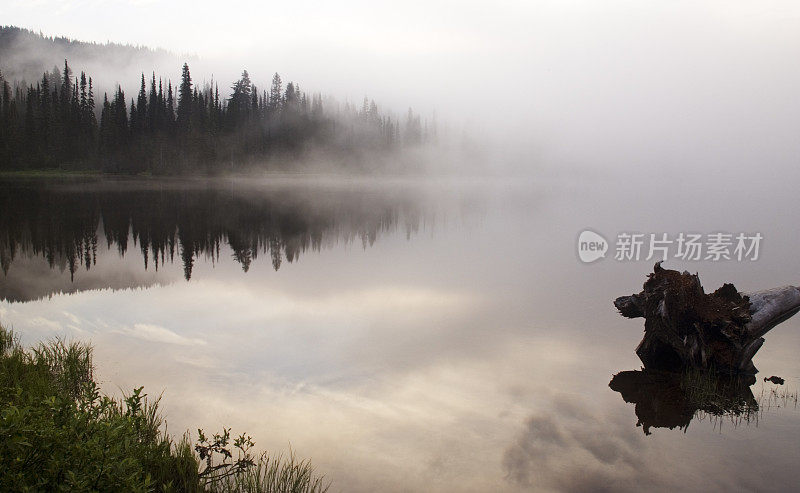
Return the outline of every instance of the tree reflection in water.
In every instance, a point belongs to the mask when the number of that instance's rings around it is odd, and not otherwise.
[[[177,183],[156,186],[147,182],[128,181],[69,184],[29,180],[0,183],[0,266],[6,279],[15,260],[21,256],[45,258],[50,268],[69,272],[71,283],[80,268],[90,269],[98,263],[98,245],[104,244],[124,256],[132,246],[141,252],[144,271],[180,259],[185,279],[190,280],[197,259],[202,257],[213,262],[219,261],[221,245],[227,244],[232,251],[232,257],[246,273],[258,257],[267,257],[276,271],[283,262],[294,262],[307,250],[317,251],[339,243],[371,246],[381,234],[402,229],[409,237],[432,219],[423,214],[423,201],[418,194],[382,189],[314,186],[308,187],[264,187],[218,182]],[[3,299],[15,299],[5,293],[0,293]]]

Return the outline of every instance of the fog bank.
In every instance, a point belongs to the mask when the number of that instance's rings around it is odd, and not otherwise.
[[[243,1],[232,10],[211,2],[108,1],[97,4],[45,1],[5,6],[3,21],[53,34],[88,40],[143,44],[198,56],[192,67],[194,76],[233,82],[244,67],[262,87],[274,71],[312,91],[321,91],[356,103],[366,95],[400,114],[410,106],[423,115],[436,115],[450,133],[492,148],[495,164],[528,170],[550,165],[600,169],[633,169],[659,173],[700,168],[708,171],[743,172],[754,165],[784,171],[795,167],[800,151],[800,64],[800,6],[793,2],[702,1],[650,2],[502,2],[489,5],[477,2],[413,1],[390,7],[357,0],[331,5],[303,0],[279,6]]]

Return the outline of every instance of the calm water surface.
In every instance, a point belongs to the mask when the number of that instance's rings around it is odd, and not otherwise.
[[[339,491],[716,490],[789,490],[800,482],[800,414],[793,399],[775,399],[772,384],[757,383],[750,389],[761,406],[757,412],[739,416],[682,409],[680,416],[647,417],[647,404],[627,403],[607,385],[613,374],[642,366],[633,352],[642,332],[642,321],[622,319],[610,303],[617,296],[638,291],[653,261],[618,262],[612,256],[587,266],[578,261],[575,242],[580,231],[588,227],[613,239],[618,232],[760,232],[764,237],[758,262],[667,262],[665,266],[699,272],[707,291],[728,280],[744,291],[800,282],[795,190],[778,180],[744,184],[635,182],[608,178],[576,181],[474,182],[347,181],[285,178],[259,182],[237,181],[152,183],[136,181],[16,181],[0,183],[0,322],[19,332],[27,343],[59,335],[93,342],[99,377],[110,394],[142,384],[150,395],[161,394],[170,431],[230,428],[251,433],[260,448],[308,457]],[[775,328],[754,360],[762,376],[781,375],[788,383],[778,391],[796,395],[800,373],[800,317]],[[676,428],[659,427],[673,419]]]

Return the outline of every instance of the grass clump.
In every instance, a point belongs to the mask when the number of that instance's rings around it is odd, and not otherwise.
[[[288,459],[263,455],[254,458],[251,452],[254,444],[249,436],[243,435],[230,441],[230,429],[207,439],[200,429],[198,442],[193,445],[186,434],[178,440],[167,434],[158,410],[159,399],[148,399],[141,386],[119,400],[101,394],[93,378],[92,351],[88,345],[57,340],[41,344],[31,350],[24,349],[12,332],[0,327],[0,491],[119,491],[142,492],[317,492],[326,490],[327,486],[307,461],[297,461],[292,453]]]
[[[758,402],[754,397],[750,388],[750,382],[734,376],[722,375],[713,370],[704,370],[689,368],[681,372],[680,385],[685,394],[687,401],[700,410],[712,415],[752,417],[758,412],[759,406]]]
[[[225,429],[222,434],[215,434],[212,439],[207,439],[202,430],[198,430],[199,439],[195,448],[201,459],[207,461],[199,474],[206,490],[213,493],[220,492],[267,493],[300,492],[325,492],[329,488],[323,477],[314,474],[313,468],[307,460],[298,460],[291,450],[287,458],[279,455],[272,457],[265,453],[255,458],[250,453],[254,444],[250,436],[242,434],[233,441],[237,457],[235,461],[228,446],[230,438],[230,429]],[[219,456],[220,462],[215,461],[215,456]]]

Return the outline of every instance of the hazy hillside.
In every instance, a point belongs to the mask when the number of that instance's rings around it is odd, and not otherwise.
[[[71,66],[95,75],[97,87],[110,88],[117,83],[135,81],[140,73],[149,73],[153,71],[171,73],[176,72],[182,63],[178,56],[162,49],[109,43],[102,44],[74,40],[63,37],[48,37],[29,30],[11,26],[1,26],[0,31],[0,69],[7,80],[25,81],[34,83],[40,79],[43,71],[51,71],[55,67],[63,68],[64,60],[68,59]]]

